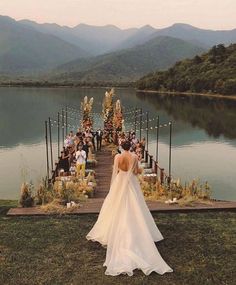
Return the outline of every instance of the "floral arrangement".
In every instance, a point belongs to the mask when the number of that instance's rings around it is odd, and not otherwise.
[[[113,117],[114,113],[113,106],[113,98],[115,95],[115,91],[113,87],[110,91],[106,91],[103,103],[103,112],[104,128],[106,130],[112,130],[113,128]]]
[[[81,207],[83,203],[89,198],[94,196],[94,189],[96,186],[96,181],[95,176],[96,174],[94,170],[87,170],[87,175],[85,178],[81,178],[72,176],[61,177],[57,177],[54,184],[49,183],[45,178],[39,184],[36,189],[35,195],[33,195],[34,186],[32,183],[28,183],[24,182],[21,187],[21,191],[20,204],[23,207],[31,207],[36,204],[43,210],[50,213],[61,214],[73,211],[75,209]],[[72,207],[67,207],[69,203]]]
[[[32,207],[34,204],[33,189],[33,185],[32,183],[28,183],[24,182],[21,187],[21,193],[20,200],[19,202],[22,207]]]
[[[53,188],[55,194],[55,198],[58,198],[65,204],[73,200],[74,201],[78,201],[82,199],[80,198],[86,198],[93,197],[94,193],[94,189],[96,185],[95,175],[94,172],[89,171],[88,176],[84,178],[70,177],[70,179],[64,181],[59,179],[55,181]]]
[[[193,180],[190,182],[183,185],[179,179],[173,181],[169,184],[161,184],[159,180],[147,180],[142,176],[140,174],[139,178],[141,186],[145,199],[155,201],[160,201],[168,203],[177,203],[181,205],[190,205],[196,202],[205,202],[209,203],[211,195],[211,188],[207,182],[201,183],[197,180]]]
[[[82,125],[83,129],[91,128],[91,127],[93,123],[92,117],[91,115],[93,103],[93,96],[89,101],[87,96],[85,96],[83,102],[81,102],[81,110],[83,114]]]
[[[113,121],[113,124],[116,131],[122,131],[123,117],[122,111],[121,104],[120,100],[117,100],[115,106]]]

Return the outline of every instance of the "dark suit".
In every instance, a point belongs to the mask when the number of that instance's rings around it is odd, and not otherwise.
[[[95,143],[96,132],[92,131],[91,132],[92,136],[91,140],[93,145],[94,150],[96,150]]]
[[[97,148],[97,150],[101,150],[101,149],[102,142],[103,132],[98,130],[96,133]]]

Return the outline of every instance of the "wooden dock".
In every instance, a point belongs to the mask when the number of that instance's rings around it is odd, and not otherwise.
[[[91,214],[97,214],[99,213],[104,200],[109,191],[112,172],[112,167],[113,161],[112,154],[112,150],[105,146],[102,150],[97,152],[96,156],[98,163],[95,168],[97,184],[94,198],[89,198],[81,207],[74,210],[75,211],[66,214],[70,215]],[[236,202],[220,201],[211,201],[208,203],[197,203],[192,206],[181,206],[177,204],[166,204],[162,202],[154,201],[147,201],[147,204],[151,212],[165,212],[169,213],[174,212],[190,212],[194,211],[198,212],[205,211],[224,211],[222,210],[235,211],[236,209]],[[8,211],[7,216],[46,216],[50,214],[43,211],[40,207],[22,208],[13,208]]]
[[[96,158],[98,163],[96,169],[95,167],[97,185],[95,191],[95,198],[105,198],[107,194],[109,191],[111,179],[112,171],[113,160],[112,155],[112,151],[105,147],[100,152],[99,150],[96,154]]]

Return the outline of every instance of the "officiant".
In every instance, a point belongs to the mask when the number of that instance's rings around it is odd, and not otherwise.
[[[96,139],[97,147],[97,151],[100,150],[101,150],[102,142],[103,135],[103,131],[100,129],[99,128],[96,132]]]

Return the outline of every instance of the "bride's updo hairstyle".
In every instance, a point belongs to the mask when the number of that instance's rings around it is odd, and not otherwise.
[[[131,147],[131,145],[130,141],[127,140],[125,141],[121,144],[121,146],[125,151],[129,151]]]

